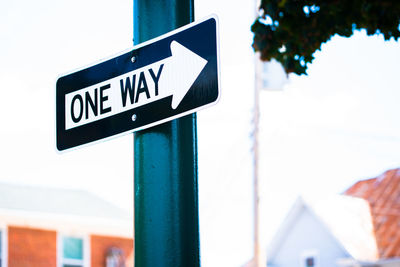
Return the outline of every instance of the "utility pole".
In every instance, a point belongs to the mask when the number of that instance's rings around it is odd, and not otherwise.
[[[254,226],[254,234],[253,238],[254,242],[254,259],[253,263],[255,267],[259,267],[263,266],[261,257],[260,252],[260,235],[259,224],[260,220],[259,209],[259,168],[258,164],[259,160],[259,120],[260,112],[259,103],[260,85],[260,81],[259,76],[261,71],[260,64],[259,55],[255,53],[255,67],[254,100],[253,122],[254,126],[253,131],[253,192]],[[255,9],[254,7],[255,15],[257,19],[258,15],[259,0],[255,0]]]
[[[135,213],[135,267],[153,267],[157,266],[170,267],[193,267],[200,266],[199,245],[198,190],[196,113],[135,133],[134,138],[134,191]],[[134,41],[135,45],[156,37],[194,21],[194,0],[134,0],[133,24],[134,28]]]
[[[254,227],[254,263],[254,267],[261,267],[260,257],[259,222],[260,221],[259,216],[259,169],[258,165],[259,159],[259,106],[259,94],[260,90],[257,75],[258,68],[257,67],[257,63],[256,61],[256,75],[254,97],[254,101],[253,122],[254,126],[253,133],[253,191]],[[257,61],[257,58],[255,60]]]

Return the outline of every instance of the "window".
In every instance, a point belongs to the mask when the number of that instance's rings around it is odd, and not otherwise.
[[[106,256],[106,267],[125,267],[125,259],[123,250],[119,248],[115,247],[112,247],[108,249]]]
[[[2,242],[3,244],[2,240],[3,238],[3,234],[0,230],[0,267],[4,266],[3,265],[2,263],[3,259],[3,247]]]
[[[315,267],[315,261],[314,257],[310,256],[311,257],[306,257],[305,260],[305,267]]]
[[[318,259],[318,252],[315,250],[306,250],[308,251],[304,251],[301,256],[301,262],[300,266],[303,267],[317,267],[319,266]]]
[[[60,254],[61,252],[61,262],[60,266],[63,267],[82,267],[86,266],[85,263],[85,254],[84,239],[75,237],[63,236],[60,241],[61,249]]]
[[[7,242],[7,234],[6,227],[0,227],[0,267],[6,267],[7,265],[7,245],[6,240]]]

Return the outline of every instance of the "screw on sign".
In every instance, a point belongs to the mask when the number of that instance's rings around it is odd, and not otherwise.
[[[88,67],[62,76],[57,80],[56,93],[57,149],[61,151],[114,136],[120,135],[147,128],[197,111],[217,102],[220,96],[219,75],[217,24],[216,17],[211,17],[201,21],[193,23],[146,42],[118,55]]]

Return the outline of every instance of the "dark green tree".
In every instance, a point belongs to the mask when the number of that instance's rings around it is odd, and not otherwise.
[[[341,36],[350,37],[355,29],[365,29],[368,35],[379,33],[383,34],[385,40],[393,39],[398,40],[400,36],[400,0],[303,0],[261,0],[260,14],[250,29],[254,32],[253,49],[260,52],[261,61],[269,61],[274,58],[281,63],[287,73],[306,74],[307,64],[312,62],[314,52],[320,48],[322,43],[327,42],[333,35],[337,34]]]

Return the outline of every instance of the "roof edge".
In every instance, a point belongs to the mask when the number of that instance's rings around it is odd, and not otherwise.
[[[46,230],[51,230],[66,233],[94,234],[129,238],[133,238],[133,219],[114,219],[88,216],[70,215],[28,211],[22,210],[16,210],[0,208],[0,216],[2,220],[2,226],[10,226],[34,228]]]
[[[306,203],[303,198],[302,196],[298,196],[294,203],[282,221],[282,222],[275,234],[273,236],[268,246],[267,247],[267,262],[270,262],[270,259],[274,259],[274,257],[279,248],[282,244],[285,238],[285,234],[291,227],[295,222],[297,217],[306,207]]]

